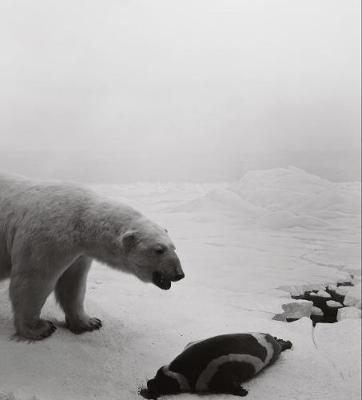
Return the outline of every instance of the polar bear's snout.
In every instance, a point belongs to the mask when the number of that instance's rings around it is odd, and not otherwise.
[[[171,272],[169,273],[170,277],[170,280],[174,282],[178,281],[184,278],[186,276],[185,275],[182,269],[180,261],[178,257],[174,251],[171,253],[173,253],[170,260],[170,267],[166,269]]]
[[[152,281],[155,285],[164,290],[168,290],[171,286],[171,282],[176,282],[186,277],[183,271],[179,260],[176,255],[169,264],[165,268],[161,268],[154,271],[152,275]]]
[[[173,279],[171,279],[171,281],[176,282],[184,278],[185,276],[185,274],[181,271],[180,273],[179,271]]]
[[[167,276],[163,273],[159,271],[154,271],[152,275],[152,281],[155,285],[164,290],[166,290],[170,289],[171,285],[171,280],[167,278]]]

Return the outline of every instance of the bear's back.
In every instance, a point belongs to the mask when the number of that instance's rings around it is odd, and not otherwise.
[[[73,184],[36,181],[17,176],[0,174],[0,221],[5,219],[8,223],[9,214],[24,214],[30,211],[33,217],[40,216],[51,212],[53,216],[59,212],[64,213],[85,205],[91,201],[94,195],[88,190]]]
[[[96,196],[90,191],[75,185],[31,180],[16,176],[1,174],[0,179],[0,246],[3,250],[0,252],[4,252],[4,246],[10,254],[16,232],[20,229],[30,246],[31,240],[40,242],[42,239],[51,237],[55,239],[60,238],[71,240],[83,212],[94,200]]]

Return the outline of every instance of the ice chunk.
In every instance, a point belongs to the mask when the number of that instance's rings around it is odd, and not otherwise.
[[[324,290],[320,290],[316,293],[313,292],[309,294],[311,295],[309,296],[313,296],[327,298],[331,298],[331,295]]]
[[[344,279],[339,279],[337,282],[337,286],[352,286],[352,281],[353,279],[351,275],[349,275]]]
[[[282,307],[284,311],[286,318],[295,318],[310,317],[313,305],[314,304],[310,301],[306,300],[296,300],[295,302],[283,304]]]
[[[285,322],[287,320],[286,317],[285,313],[279,313],[281,314],[276,314],[272,319],[277,321],[281,321]]]
[[[346,319],[350,319],[361,318],[361,314],[362,314],[361,310],[354,307],[345,307],[339,309],[337,315],[337,321],[340,321]]]
[[[310,317],[313,305],[312,301],[304,300],[297,300],[290,303],[283,304],[282,307],[284,311],[283,313],[277,314],[273,317],[273,320],[282,321],[289,321],[297,320],[303,317]]]
[[[313,306],[311,311],[311,315],[318,316],[324,316],[324,313],[319,307]]]
[[[8,393],[0,392],[0,400],[16,400],[15,396],[11,393]]]
[[[333,300],[328,300],[330,301],[326,301],[328,302],[326,303],[328,307],[333,308],[339,308],[344,306],[342,304],[338,302]]]
[[[337,286],[333,284],[329,284],[327,287],[328,290],[336,292],[337,290]]]
[[[355,305],[359,302],[361,301],[361,283],[359,284],[351,287],[347,287],[347,291],[345,296],[344,303],[347,306],[351,306]]]
[[[345,296],[347,294],[348,290],[351,287],[343,286],[338,286],[336,292],[338,294],[342,296]]]
[[[290,295],[293,296],[303,296],[305,291],[303,287],[299,286],[291,286],[289,289]]]
[[[361,277],[359,276],[353,276],[352,279],[352,283],[353,285],[357,285],[361,283]]]
[[[321,284],[305,284],[307,285],[303,285],[305,291],[314,291],[325,290],[325,285]]]

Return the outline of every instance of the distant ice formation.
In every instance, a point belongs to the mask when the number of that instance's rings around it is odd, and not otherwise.
[[[196,198],[185,202],[172,208],[171,212],[183,212],[190,213],[194,212],[230,214],[243,222],[251,222],[256,225],[271,229],[283,229],[296,227],[308,229],[330,228],[359,223],[361,195],[361,182],[334,183],[294,167],[267,170],[249,171],[238,181],[209,191]]]

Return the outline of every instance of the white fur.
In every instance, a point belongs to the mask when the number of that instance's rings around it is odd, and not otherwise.
[[[51,323],[40,319],[40,311],[48,295],[55,289],[57,299],[65,312],[68,325],[75,332],[99,328],[100,321],[87,316],[83,307],[87,274],[93,258],[124,272],[133,274],[143,281],[150,282],[154,271],[160,271],[171,280],[182,272],[178,259],[174,251],[174,246],[165,230],[129,206],[108,200],[87,189],[71,184],[47,183],[6,175],[0,175],[0,280],[10,277],[10,293],[14,314],[14,319],[17,332],[20,336],[34,340],[41,339],[51,334],[54,328]],[[157,255],[152,252],[154,248],[161,245],[167,250],[164,255]]]

